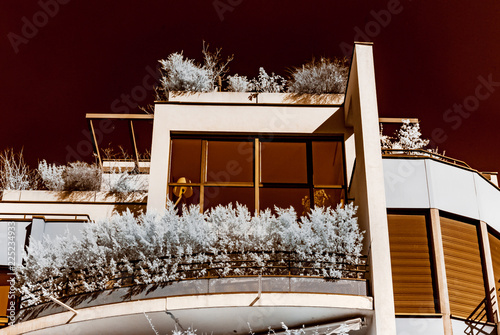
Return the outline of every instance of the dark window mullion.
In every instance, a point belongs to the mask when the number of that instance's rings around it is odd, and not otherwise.
[[[200,185],[201,183],[200,190],[200,197],[199,201],[200,207],[200,212],[203,213],[204,211],[204,184],[206,183],[207,165],[207,150],[208,146],[207,144],[208,140],[202,140],[201,161],[201,168]]]
[[[306,151],[307,173],[307,184],[309,188],[310,206],[310,210],[314,209],[315,201],[314,193],[313,176],[313,167],[312,146],[312,140],[311,142],[310,140],[306,142]]]

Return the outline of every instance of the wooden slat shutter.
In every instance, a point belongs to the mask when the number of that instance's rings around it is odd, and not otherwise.
[[[418,313],[427,314],[436,312],[435,308],[433,282],[432,270],[428,239],[426,220],[425,216],[421,215],[390,215],[388,217],[392,269],[395,305],[396,313]]]
[[[445,263],[451,313],[454,316],[468,318],[485,297],[485,290],[482,265],[477,232],[477,227],[474,225],[442,217],[440,217],[441,225]]]
[[[491,254],[493,265],[494,274],[496,289],[497,293],[500,288],[500,239],[498,238],[494,235],[490,233],[489,236],[489,240],[490,244]]]

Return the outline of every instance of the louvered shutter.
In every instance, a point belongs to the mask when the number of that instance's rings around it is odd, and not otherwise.
[[[395,306],[396,313],[418,313],[427,314],[436,312],[435,308],[431,261],[428,239],[426,220],[425,216],[421,215],[388,215],[389,231]]]
[[[445,263],[451,313],[454,316],[468,318],[473,312],[482,302],[485,297],[485,290],[480,251],[476,226],[474,225],[442,217],[440,217],[441,225]]]

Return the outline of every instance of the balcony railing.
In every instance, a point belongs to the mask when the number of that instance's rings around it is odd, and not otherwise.
[[[207,255],[214,257],[206,262],[190,262],[188,258],[183,262],[175,263],[170,266],[168,258],[161,258],[166,263],[154,268],[145,266],[144,261],[134,261],[127,264],[122,263],[117,265],[113,275],[88,276],[85,272],[80,271],[72,272],[70,277],[58,277],[41,281],[38,289],[32,292],[30,297],[22,297],[21,302],[22,307],[30,307],[29,301],[35,297],[40,297],[42,290],[49,291],[59,298],[63,298],[86,293],[93,293],[105,290],[128,287],[134,290],[137,285],[167,285],[172,282],[185,280],[253,276],[257,275],[281,277],[306,277],[323,278],[327,280],[348,279],[364,279],[367,271],[366,256],[358,257],[336,254],[329,254],[328,257],[334,257],[336,262],[331,262],[314,259],[301,258],[296,252],[276,251],[275,252],[233,253],[224,255],[226,259],[214,260],[216,255]],[[105,282],[104,288],[92,285],[93,282]],[[259,259],[254,259],[256,254],[260,255]],[[198,255],[192,255],[191,260]]]
[[[382,154],[386,156],[406,156],[410,155],[425,156],[443,161],[470,169],[472,169],[468,164],[463,161],[446,156],[430,151],[423,149],[382,149]]]

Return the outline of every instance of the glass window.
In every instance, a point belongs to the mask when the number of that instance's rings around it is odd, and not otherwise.
[[[261,142],[261,183],[307,183],[307,170],[306,147],[306,143],[282,142]]]
[[[174,137],[171,146],[171,167],[168,192],[169,199],[181,205],[200,204],[203,211],[221,204],[225,205],[238,202],[246,205],[250,211],[272,209],[276,206],[282,208],[294,207],[299,215],[305,215],[313,206],[325,206],[336,207],[338,203],[343,204],[346,196],[346,187],[344,179],[343,147],[342,142],[334,139],[292,138],[273,136],[274,142],[268,138],[261,142],[259,136],[203,137],[192,139]],[[310,199],[311,195],[315,198],[312,205]],[[260,164],[256,165],[256,156]],[[255,186],[256,180],[261,182]]]
[[[237,187],[204,187],[204,210],[211,208],[221,205],[225,206],[231,203],[233,206],[233,208],[236,207],[236,203],[242,204],[246,206],[252,214],[255,210],[255,194],[253,188]]]
[[[253,182],[253,142],[221,141],[208,141],[207,182]]]
[[[274,207],[276,206],[279,208],[289,208],[291,205],[295,209],[298,215],[304,215],[305,203],[309,196],[310,190],[306,188],[260,188],[260,209],[263,210],[268,208],[274,211]]]
[[[194,183],[199,183],[201,174],[201,159],[202,141],[198,139],[176,139],[171,142],[171,159],[170,182],[176,183],[182,176]]]
[[[312,152],[314,173],[313,177],[315,185],[343,185],[343,163],[342,146],[341,142],[323,141],[312,141]]]
[[[200,202],[200,187],[196,187],[187,185],[186,186],[180,185],[182,186],[170,186],[168,192],[168,198],[172,200],[174,203],[178,204],[177,207],[181,212],[184,205],[188,207],[191,205],[198,205]]]

